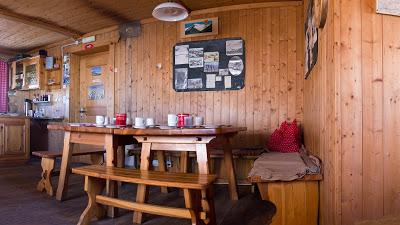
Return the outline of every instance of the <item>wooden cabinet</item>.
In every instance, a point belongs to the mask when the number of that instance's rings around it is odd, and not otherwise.
[[[21,61],[13,61],[11,65],[11,77],[12,75],[11,89],[16,90],[21,90],[24,86],[24,77],[23,66],[23,62]]]
[[[6,164],[18,162],[24,162],[28,160],[30,155],[30,138],[29,140],[30,132],[30,119],[23,117],[0,117],[0,164]]]
[[[46,76],[44,64],[44,58],[39,56],[35,56],[35,57],[19,60],[12,63],[11,68],[12,81],[11,88],[15,90],[25,90],[42,89],[42,90],[47,88],[46,81]]]

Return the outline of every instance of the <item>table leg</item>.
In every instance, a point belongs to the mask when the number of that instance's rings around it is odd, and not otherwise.
[[[232,149],[231,147],[229,138],[226,138],[224,142],[224,148],[223,146],[224,154],[224,161],[228,178],[230,195],[231,200],[238,200],[237,186],[236,181],[234,166],[233,164]]]
[[[60,201],[64,200],[66,197],[67,193],[68,185],[70,170],[70,162],[72,154],[73,145],[74,144],[70,143],[71,132],[66,131],[64,137],[64,144],[60,172],[58,185],[57,190],[56,199]]]
[[[180,154],[180,160],[179,158],[180,166],[180,172],[183,173],[187,173],[188,171],[188,159],[189,161],[188,157],[189,155],[187,151],[182,151]],[[182,196],[188,196],[183,194],[185,193],[181,190],[179,190],[179,195]]]
[[[125,166],[125,146],[118,146],[117,151],[116,158],[117,156],[117,167],[120,168],[124,168]],[[118,187],[122,186],[122,182],[118,181],[117,184],[118,182]]]
[[[113,167],[117,166],[116,159],[117,161],[116,153],[117,155],[117,150],[118,146],[114,143],[114,139],[112,134],[107,134],[105,137],[106,160],[106,166],[110,166]],[[106,191],[106,193],[108,196],[117,198],[118,196],[118,187],[115,181],[113,181],[107,180]],[[118,208],[113,207],[109,206],[107,211],[107,215],[112,218],[116,217],[118,213]]]
[[[166,167],[164,151],[157,151],[158,168],[158,172],[159,171],[165,172],[166,171]],[[161,187],[161,192],[164,193],[168,193],[168,188],[166,187]]]
[[[140,170],[148,170],[149,166],[149,160],[151,148],[151,143],[142,143],[141,158]],[[136,202],[140,203],[144,203],[146,200],[146,185],[140,184],[139,184],[137,188],[137,191]],[[141,224],[142,222],[142,215],[144,215],[140,212],[136,212],[135,210],[133,217],[133,223]]]
[[[180,172],[185,173],[187,173],[188,169],[189,155],[190,154],[186,151],[182,151],[180,155]]]
[[[198,166],[199,172],[199,174],[209,174],[208,156],[206,144],[196,144],[196,154]]]

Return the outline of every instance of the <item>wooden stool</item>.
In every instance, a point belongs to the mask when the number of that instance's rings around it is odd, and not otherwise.
[[[36,151],[31,153],[34,155],[42,158],[41,163],[42,170],[41,179],[37,185],[37,190],[41,192],[45,190],[48,195],[53,196],[54,192],[53,187],[51,181],[51,177],[57,175],[58,173],[54,172],[55,162],[56,158],[62,157],[62,152],[44,151]],[[103,163],[103,158],[105,151],[103,150],[86,150],[71,154],[74,156],[85,155],[90,155],[92,165],[93,164],[99,164]]]

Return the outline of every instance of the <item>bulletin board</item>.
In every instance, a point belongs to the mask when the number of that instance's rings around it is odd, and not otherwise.
[[[225,39],[197,41],[179,43],[173,47],[173,87],[176,92],[204,91],[240,90],[244,87],[245,75],[245,47],[244,40],[240,38],[229,38]]]

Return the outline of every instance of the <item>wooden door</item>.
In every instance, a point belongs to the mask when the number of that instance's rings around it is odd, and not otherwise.
[[[80,63],[80,122],[84,122],[95,123],[95,115],[101,115],[106,116],[108,111],[107,106],[108,105],[106,100],[107,95],[113,95],[113,88],[110,84],[109,79],[110,79],[110,75],[109,71],[110,67],[108,62],[109,56],[109,51],[87,55],[81,56]]]

